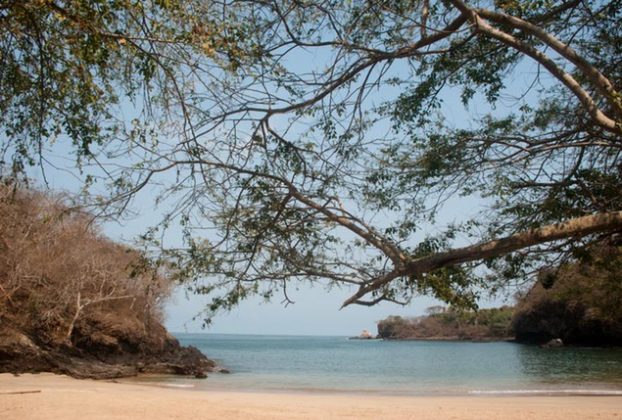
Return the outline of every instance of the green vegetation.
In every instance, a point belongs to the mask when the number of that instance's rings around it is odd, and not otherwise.
[[[230,308],[253,294],[269,298],[286,290],[290,282],[315,281],[354,288],[344,304],[373,305],[383,301],[405,303],[418,294],[431,295],[455,307],[474,307],[480,294],[531,278],[539,269],[572,260],[596,243],[609,241],[622,227],[622,64],[622,3],[618,1],[541,0],[537,1],[445,0],[313,1],[108,0],[26,0],[0,2],[0,156],[2,177],[22,177],[34,165],[46,176],[60,166],[76,173],[100,215],[119,216],[132,208],[132,199],[155,195],[153,204],[162,204],[163,219],[143,236],[196,292],[212,296],[207,314]],[[482,200],[488,208],[446,227],[435,223],[439,211],[461,199]],[[182,231],[183,247],[169,239],[167,228],[175,225]],[[469,118],[455,118],[462,105]],[[59,156],[76,158],[70,167]]]
[[[391,316],[378,322],[378,335],[385,339],[411,339],[464,340],[506,340],[512,338],[511,322],[514,311],[513,307],[506,307],[487,309],[481,309],[477,311],[456,310],[439,307],[439,310],[424,316],[413,318],[405,318],[397,316]]]
[[[539,276],[539,280],[518,303],[512,325],[518,340],[528,342],[543,342],[553,338],[560,338],[567,344],[608,345],[622,345],[622,250],[619,246],[597,247],[580,262],[564,264],[555,269],[542,270]]]

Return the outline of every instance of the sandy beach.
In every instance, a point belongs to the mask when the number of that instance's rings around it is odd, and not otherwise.
[[[64,419],[150,419],[329,419],[470,419],[622,419],[622,396],[567,396],[563,397],[531,396],[498,397],[488,396],[454,397],[422,397],[281,393],[265,393],[196,391],[143,385],[86,380],[77,380],[63,376],[48,374],[14,376],[9,374],[0,374],[0,419]]]

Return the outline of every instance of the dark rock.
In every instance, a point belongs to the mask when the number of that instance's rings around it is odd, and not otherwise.
[[[546,344],[541,345],[542,348],[552,348],[563,347],[564,345],[562,339],[558,338],[554,338],[545,343]]]
[[[140,373],[172,374],[199,377],[205,377],[207,372],[217,370],[215,362],[209,359],[193,346],[184,347],[162,327],[161,330],[164,334],[159,346],[149,346],[141,345],[137,342],[130,343],[106,332],[94,333],[88,338],[84,337],[74,346],[63,344],[37,343],[35,339],[27,334],[3,325],[0,331],[0,373],[25,373],[48,372],[68,375],[76,378],[105,379],[134,376]]]

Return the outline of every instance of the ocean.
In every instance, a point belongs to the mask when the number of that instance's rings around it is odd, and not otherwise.
[[[212,373],[204,380],[177,377],[164,379],[172,386],[209,390],[312,392],[346,392],[400,395],[456,395],[589,394],[622,395],[622,348],[600,348],[568,347],[547,349],[508,342],[401,341],[365,340],[349,340],[345,337],[234,335],[204,334],[175,334],[182,344],[195,346],[222,366],[230,370],[231,374]]]

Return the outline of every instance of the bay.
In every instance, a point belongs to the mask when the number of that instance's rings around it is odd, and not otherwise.
[[[622,348],[588,348],[584,347],[542,348],[509,342],[485,342],[349,340],[345,337],[235,335],[206,334],[175,334],[182,344],[195,346],[222,366],[231,370],[232,374],[211,373],[206,381],[183,378],[168,378],[174,383],[191,385],[197,389],[211,389],[249,391],[294,391],[343,392],[422,395],[534,394],[599,394],[622,395]]]

